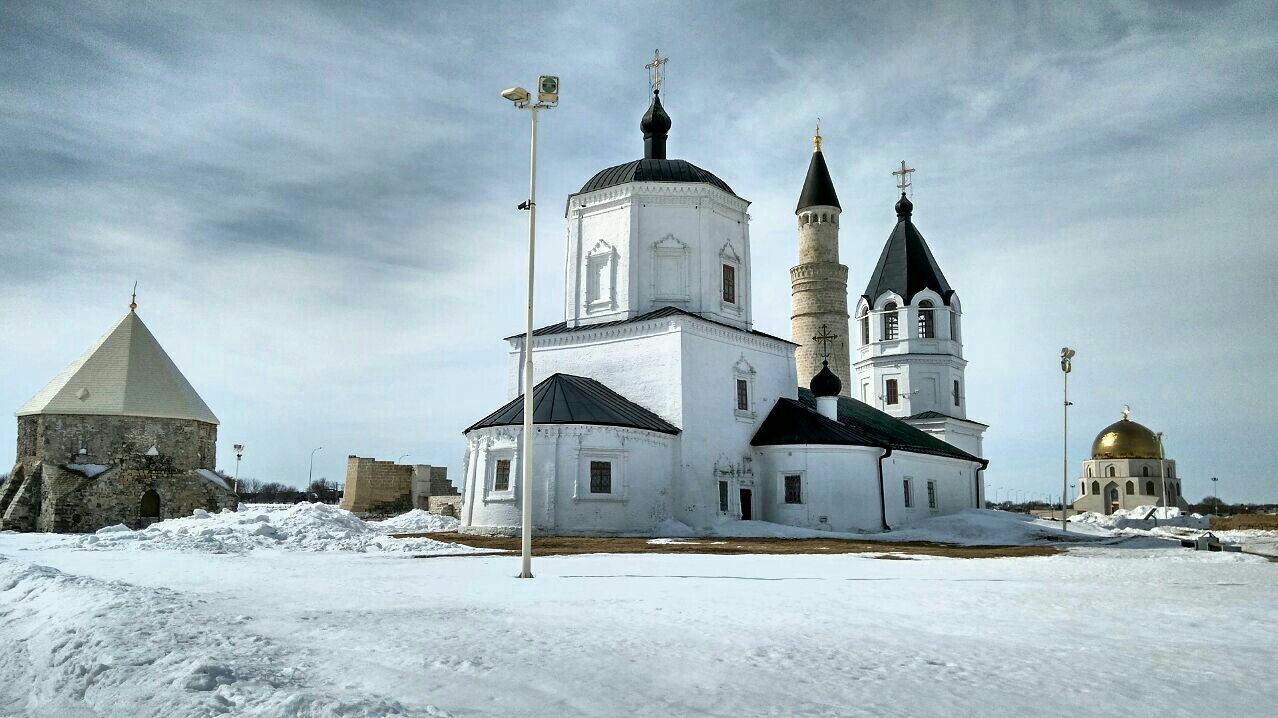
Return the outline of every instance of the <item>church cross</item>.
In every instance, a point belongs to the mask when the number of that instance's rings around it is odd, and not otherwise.
[[[828,325],[822,324],[820,328],[820,332],[817,336],[813,337],[814,341],[821,345],[820,356],[826,360],[831,356],[830,345],[839,335],[830,333]]]
[[[911,186],[910,174],[916,171],[906,165],[905,161],[901,161],[900,165],[900,169],[890,173],[897,177],[897,188],[903,192]]]
[[[664,71],[663,67],[669,60],[669,58],[662,58],[658,49],[654,51],[653,61],[644,67],[649,70],[650,76],[650,89],[654,91],[658,91],[662,85]]]

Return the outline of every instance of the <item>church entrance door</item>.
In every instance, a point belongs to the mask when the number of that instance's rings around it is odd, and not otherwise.
[[[740,491],[741,513],[741,519],[747,521],[752,520],[752,489],[741,488]]]

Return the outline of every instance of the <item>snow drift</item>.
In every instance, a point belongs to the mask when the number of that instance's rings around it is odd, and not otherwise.
[[[425,538],[399,539],[390,537],[381,526],[365,522],[350,512],[327,504],[303,503],[284,508],[264,509],[251,508],[239,512],[225,511],[215,514],[197,509],[192,516],[159,522],[136,532],[122,525],[106,527],[93,534],[79,539],[80,547],[88,549],[182,550],[221,553],[233,553],[265,548],[301,551],[401,552],[442,554],[471,552],[472,548]],[[425,524],[426,520],[414,516],[405,523]]]

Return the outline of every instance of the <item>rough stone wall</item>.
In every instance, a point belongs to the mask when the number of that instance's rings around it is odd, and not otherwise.
[[[825,324],[837,338],[830,345],[829,368],[842,380],[842,396],[853,397],[854,384],[850,360],[851,337],[847,304],[848,298],[847,287],[848,267],[839,263],[837,212],[817,210],[800,214],[799,239],[799,265],[790,269],[792,286],[792,341],[800,345],[796,350],[797,381],[804,386],[820,371],[822,365],[821,348],[813,339]],[[818,221],[823,214],[826,221]]]
[[[441,496],[433,496],[427,497],[426,506],[422,507],[430,513],[460,518],[462,506],[462,497],[459,495],[445,495]]]
[[[195,469],[213,470],[216,453],[216,426],[196,420],[83,415],[35,415],[19,417],[17,446],[19,462],[13,473],[21,482],[0,492],[0,529],[58,532],[86,532],[121,523],[135,529],[150,521],[141,516],[142,496],[152,490],[159,498],[159,520],[190,515],[196,507],[214,511],[237,506],[237,498],[231,490],[199,475]],[[68,465],[91,464],[111,467],[93,477]],[[146,455],[153,445],[159,455]]]
[[[410,465],[400,465],[390,461],[382,461],[350,455],[348,461],[346,480],[341,508],[360,514],[381,514],[393,512],[406,512],[412,508],[412,486],[414,467]]]
[[[80,415],[36,415],[19,417],[18,461],[36,460],[57,464],[71,463],[113,465],[118,464],[126,458],[145,454],[154,445],[160,454],[170,459],[175,468],[186,470],[201,468],[211,470],[215,469],[217,426],[195,420],[140,417]]]

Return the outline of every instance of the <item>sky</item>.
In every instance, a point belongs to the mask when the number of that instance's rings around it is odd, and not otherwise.
[[[219,467],[234,471],[233,443],[247,445],[240,476],[302,485],[315,447],[314,476],[342,480],[349,454],[462,468],[464,428],[506,402],[506,337],[523,329],[526,257],[527,119],[498,94],[547,73],[561,76],[561,105],[540,120],[538,201],[554,208],[598,170],[643,156],[640,130],[653,48],[670,58],[662,99],[673,120],[668,152],[712,171],[750,201],[755,328],[789,337],[789,267],[798,262],[794,211],[820,116],[825,154],[842,203],[841,250],[853,298],[861,292],[895,221],[893,170],[904,159],[914,168],[914,218],[963,305],[969,417],[987,424],[988,493],[1059,494],[1062,464],[1060,347],[1074,347],[1068,453],[1073,478],[1097,433],[1131,404],[1132,418],[1162,433],[1190,499],[1211,494],[1213,475],[1227,501],[1276,501],[1278,288],[1278,6],[1257,3],[560,3],[279,3],[6,2],[0,9],[0,407],[18,407],[124,315],[136,280],[140,315],[219,418]],[[562,320],[564,221],[557,210],[539,215],[535,287],[539,326]],[[15,445],[16,422],[0,422],[0,465]]]

